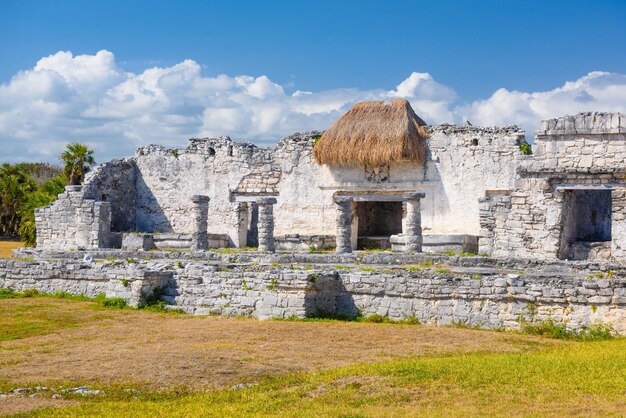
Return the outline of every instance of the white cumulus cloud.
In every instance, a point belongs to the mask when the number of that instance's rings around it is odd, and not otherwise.
[[[251,140],[261,145],[268,145],[293,132],[327,128],[356,102],[367,100],[389,100],[396,97],[407,98],[420,116],[429,123],[457,123],[469,120],[475,125],[520,124],[530,135],[541,119],[587,110],[626,111],[626,75],[602,72],[594,72],[549,91],[537,92],[522,92],[499,89],[487,99],[464,104],[451,87],[438,83],[429,73],[413,72],[392,90],[346,88],[317,91],[296,91],[290,95],[284,90],[290,86],[277,84],[266,76],[234,75],[204,76],[199,64],[192,60],[186,60],[173,66],[149,68],[138,74],[125,71],[117,65],[114,54],[104,50],[92,55],[75,55],[62,51],[39,60],[33,68],[17,73],[6,83],[0,85],[0,142],[2,149],[0,161],[55,161],[67,142],[77,140],[94,147],[99,161],[133,154],[135,148],[141,144],[154,143],[183,146],[189,137],[229,135],[233,138]]]

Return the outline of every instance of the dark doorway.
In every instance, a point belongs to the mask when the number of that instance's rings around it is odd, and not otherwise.
[[[248,206],[248,218],[247,233],[246,246],[251,247],[258,247],[258,204],[251,202]]]
[[[391,235],[402,233],[402,217],[403,213],[402,202],[358,202],[356,208],[356,215],[358,218],[358,238],[357,245],[359,249],[368,248],[378,248],[385,249],[390,247],[389,239]]]
[[[563,208],[562,235],[560,253],[560,258],[573,259],[586,259],[585,248],[591,248],[590,243],[610,242],[612,238],[611,233],[612,203],[610,190],[567,190],[564,195]]]

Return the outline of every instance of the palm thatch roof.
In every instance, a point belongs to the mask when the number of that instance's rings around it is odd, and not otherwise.
[[[415,114],[408,101],[403,99],[396,99],[388,103],[379,101],[357,103],[330,128],[323,134],[314,147],[314,157],[317,163],[342,166],[355,165],[364,165],[381,166],[403,161],[412,161],[421,162],[425,160],[425,146],[424,141],[428,134],[425,122]]]

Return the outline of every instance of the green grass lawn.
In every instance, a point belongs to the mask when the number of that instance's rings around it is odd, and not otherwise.
[[[88,382],[90,388],[104,390],[105,396],[63,395],[66,399],[77,400],[79,404],[64,403],[52,408],[43,403],[19,416],[246,416],[291,416],[295,417],[340,416],[346,417],[447,416],[626,416],[626,339],[621,338],[605,341],[560,341],[526,336],[517,342],[519,348],[516,352],[491,350],[487,345],[483,351],[460,354],[433,354],[381,361],[375,357],[368,363],[359,362],[346,367],[336,367],[316,372],[252,374],[241,382],[252,385],[220,390],[170,386],[162,391],[139,386],[130,382]],[[100,324],[123,321],[132,316],[137,321],[156,321],[153,313],[105,309],[92,302],[65,300],[50,298],[5,299],[0,305],[3,319],[0,323],[0,350],[17,350],[16,341],[37,343],[46,334],[63,333],[77,327],[94,327]],[[294,330],[304,333],[316,323],[294,323]],[[80,381],[51,383],[66,388],[86,383]],[[475,332],[477,339],[488,335],[503,335],[466,330],[453,330],[459,333]],[[24,381],[28,388],[51,382]],[[355,325],[371,327],[399,327],[393,324]],[[184,328],[187,322],[198,320],[181,318],[176,325]],[[5,392],[16,385],[6,381],[0,387]],[[416,333],[429,328],[415,325]],[[133,367],[133,358],[128,358],[128,367]],[[165,354],[159,361],[168,362]],[[0,382],[3,365],[0,361]]]

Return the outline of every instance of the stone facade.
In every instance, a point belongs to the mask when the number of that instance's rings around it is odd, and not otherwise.
[[[66,186],[66,190],[53,205],[35,210],[35,217],[37,228],[37,246],[44,248],[70,249],[105,248],[110,246],[111,216],[111,206],[109,202],[103,201],[96,201],[94,197],[84,190],[82,186]]]
[[[488,194],[480,200],[481,218],[480,250],[496,256],[506,256],[571,259],[610,259],[622,262],[626,261],[623,246],[626,239],[626,184],[623,180],[626,176],[626,119],[623,115],[607,113],[586,113],[544,121],[534,145],[535,154],[519,166],[515,188]]]
[[[288,264],[278,266],[257,263],[283,259],[287,255],[279,255],[267,260],[262,254],[232,256],[201,252],[186,259],[140,259],[131,263],[124,259],[85,261],[70,259],[0,260],[0,287],[18,290],[36,289],[46,292],[62,291],[90,296],[104,293],[109,297],[122,297],[134,305],[140,304],[159,287],[164,293],[163,300],[174,308],[197,314],[250,315],[261,319],[314,316],[323,314],[364,315],[379,314],[394,319],[413,318],[424,324],[443,325],[461,324],[494,329],[518,329],[522,321],[539,321],[552,320],[574,330],[600,323],[610,325],[617,333],[626,334],[626,280],[613,278],[582,278],[593,271],[578,271],[562,265],[560,271],[546,272],[548,264],[526,265],[526,272],[507,273],[495,259],[460,258],[464,267],[452,267],[445,272],[426,268],[421,271],[409,271],[403,268],[387,269],[380,264],[409,262],[413,256],[375,254],[361,260],[377,267],[363,269],[362,264],[339,268],[334,265],[343,256],[321,255],[303,255],[303,260],[310,259],[319,262],[311,270]],[[199,254],[210,255],[218,261],[215,265],[194,258]],[[172,253],[150,253],[158,258]],[[127,255],[118,251],[118,258]],[[41,253],[42,258],[54,255]],[[353,256],[343,261],[355,261]],[[76,252],[77,258],[86,253]],[[616,274],[624,274],[618,267]]]
[[[192,234],[194,229],[193,204],[190,199],[192,195],[204,195],[210,198],[207,222],[209,234],[225,234],[228,238],[228,245],[238,247],[257,245],[258,197],[274,197],[274,236],[300,236],[303,243],[317,237],[335,236],[337,217],[334,199],[335,194],[387,194],[401,196],[405,193],[424,193],[420,206],[422,228],[425,235],[479,235],[478,198],[482,197],[487,189],[501,190],[513,187],[516,164],[525,158],[519,150],[519,144],[524,141],[524,133],[515,127],[494,128],[442,125],[430,128],[427,160],[424,164],[402,163],[386,167],[336,167],[320,166],[312,160],[312,152],[317,132],[295,134],[283,139],[273,148],[261,148],[246,142],[234,142],[227,137],[190,140],[186,149],[173,149],[152,145],[139,148],[133,158],[112,161],[96,168],[87,178],[84,185],[86,192],[96,200],[110,202],[112,216],[111,231],[162,234]],[[73,243],[45,238],[38,244],[43,247],[74,248]],[[354,228],[358,230],[358,218],[353,216]],[[289,243],[288,248],[308,248]],[[49,212],[55,212],[57,207],[54,203]],[[59,217],[59,229],[65,228]],[[431,240],[423,238],[426,247]]]
[[[295,134],[280,141],[275,148],[260,148],[246,142],[233,142],[227,137],[190,140],[186,149],[171,149],[153,145],[141,147],[133,158],[103,164],[89,175],[81,191],[69,191],[53,204],[37,213],[38,245],[42,248],[68,249],[73,248],[120,247],[124,233],[133,232],[153,234],[154,245],[173,241],[155,239],[156,234],[192,236],[189,246],[202,249],[219,244],[236,247],[257,246],[264,251],[282,250],[301,251],[330,247],[334,236],[337,251],[344,254],[369,243],[400,251],[441,251],[447,241],[455,251],[476,251],[500,257],[510,256],[551,259],[593,259],[625,261],[626,253],[626,119],[618,113],[586,113],[545,121],[537,132],[533,155],[523,155],[519,146],[525,144],[524,132],[515,127],[487,128],[448,125],[430,126],[425,163],[402,162],[384,167],[335,166],[319,165],[311,159],[317,132]],[[360,236],[372,213],[386,213],[384,222],[398,222],[384,229],[386,237],[377,236],[373,228],[370,235]],[[191,196],[206,196],[208,203],[195,203]],[[403,198],[409,194],[420,194],[419,203]],[[226,237],[226,241],[204,239],[204,235]],[[178,240],[176,248],[182,248],[188,240]],[[403,202],[401,208],[385,202]],[[378,212],[371,207],[381,201]]]

